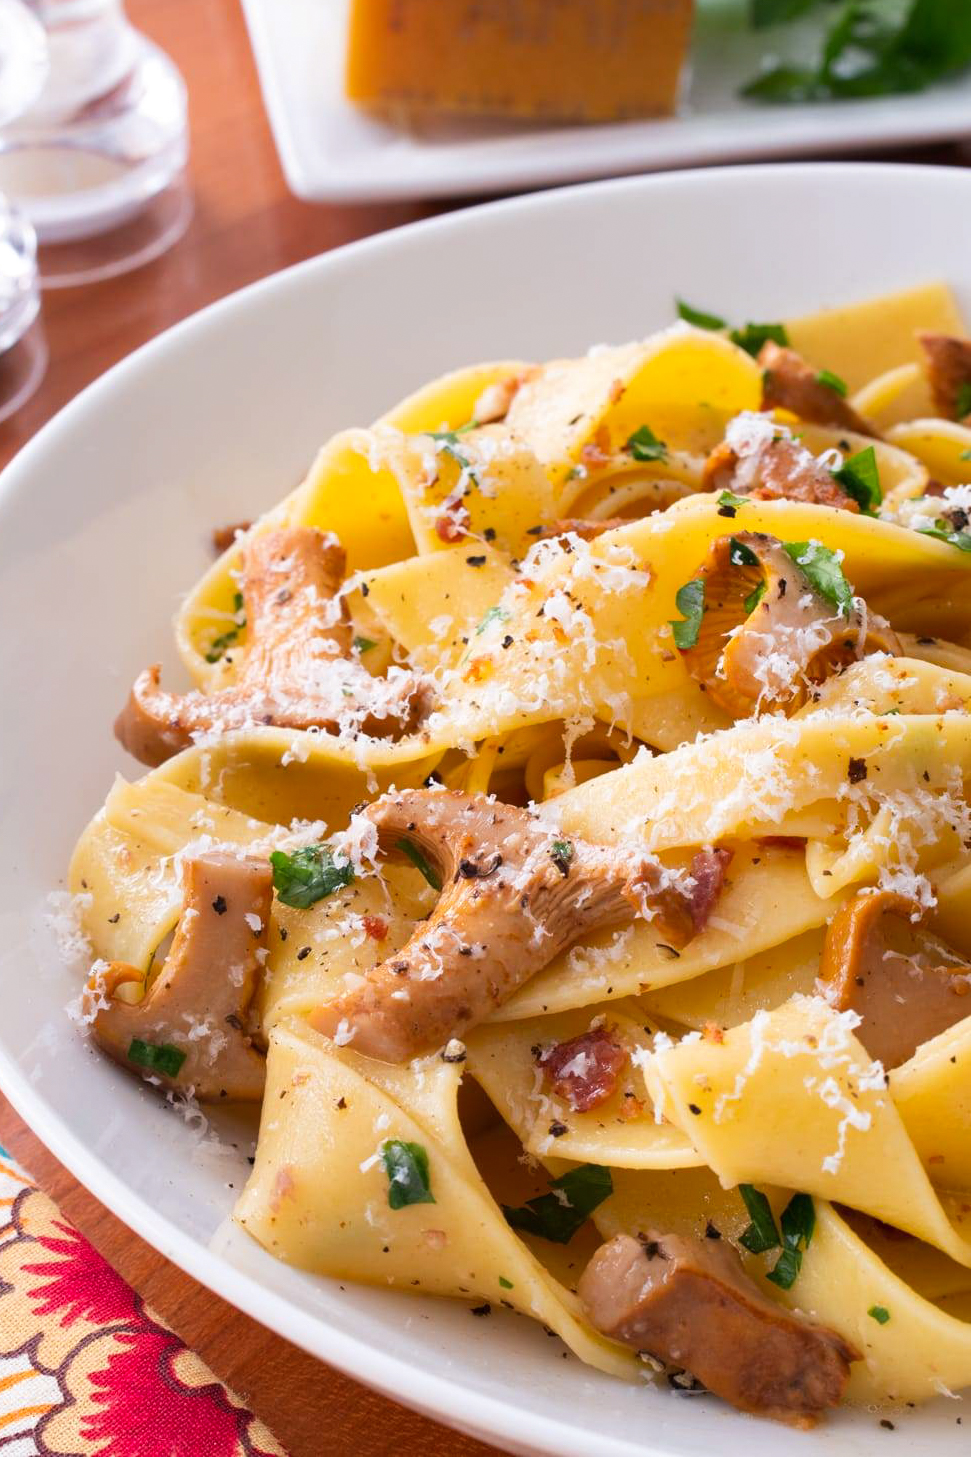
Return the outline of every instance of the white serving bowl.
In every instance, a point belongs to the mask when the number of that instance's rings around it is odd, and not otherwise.
[[[712,1400],[625,1386],[582,1366],[532,1323],[497,1310],[488,1321],[472,1319],[465,1305],[314,1279],[281,1265],[228,1225],[228,1214],[248,1168],[249,1132],[241,1129],[238,1151],[221,1151],[77,1037],[62,1008],[78,988],[41,928],[45,896],[63,884],[71,844],[103,799],[115,770],[136,772],[112,738],[111,723],[137,670],[156,659],[175,672],[169,625],[178,598],[207,564],[210,526],[255,514],[291,489],[326,436],[350,424],[365,424],[413,388],[453,366],[494,357],[544,358],[643,335],[672,320],[674,294],[735,319],[773,319],[943,277],[971,310],[971,175],[957,171],[870,165],[786,165],[671,174],[550,192],[462,212],[353,245],[262,281],[174,328],[108,372],[39,433],[0,477],[0,675],[6,699],[0,730],[0,1083],[19,1113],[83,1183],[162,1253],[238,1307],[318,1356],[409,1405],[517,1453],[580,1457],[709,1457],[712,1453],[776,1457],[784,1443],[812,1457],[934,1452],[939,1457],[967,1449],[955,1401],[895,1416],[892,1436],[871,1412],[845,1410],[810,1435],[744,1417]]]

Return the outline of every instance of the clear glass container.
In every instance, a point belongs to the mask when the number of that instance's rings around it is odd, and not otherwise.
[[[67,286],[103,279],[138,267],[161,254],[182,235],[191,217],[191,197],[186,178],[188,139],[186,88],[180,73],[165,53],[128,23],[121,0],[24,0],[46,35],[50,71],[39,95],[0,136],[0,186],[28,218],[37,234],[42,281],[45,287]]]
[[[47,358],[46,347],[38,316],[40,303],[37,277],[35,236],[30,224],[0,192],[0,422],[25,402],[43,376]],[[46,49],[43,31],[18,0],[0,0],[0,126],[6,125],[32,104],[44,83],[46,72]]]

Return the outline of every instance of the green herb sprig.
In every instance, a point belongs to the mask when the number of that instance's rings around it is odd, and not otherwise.
[[[549,1184],[551,1192],[534,1198],[521,1207],[502,1207],[509,1226],[560,1244],[568,1243],[590,1215],[613,1191],[612,1178],[609,1168],[593,1164],[585,1164],[572,1169]]]
[[[274,887],[281,903],[297,909],[306,909],[337,890],[350,884],[355,878],[354,866],[343,857],[339,861],[329,847],[319,844],[301,848],[290,854],[276,850],[270,854]]]

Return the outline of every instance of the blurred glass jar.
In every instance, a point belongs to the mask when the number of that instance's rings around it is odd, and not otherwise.
[[[43,334],[38,319],[40,304],[36,263],[36,242],[31,224],[0,194],[0,421],[4,420],[26,401],[43,376],[47,357]],[[0,0],[0,128],[32,104],[43,84],[48,70],[44,32],[18,0]]]
[[[67,286],[109,277],[139,266],[158,256],[181,236],[191,216],[191,199],[185,172],[188,153],[187,99],[183,78],[166,54],[128,23],[121,0],[23,0],[46,35],[49,65],[46,83],[30,107],[0,133],[0,185],[34,225],[40,246],[41,275],[44,286]]]

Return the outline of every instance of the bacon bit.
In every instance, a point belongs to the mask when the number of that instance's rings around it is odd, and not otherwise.
[[[779,835],[756,837],[756,843],[761,846],[795,850],[801,850],[805,848],[806,840],[802,837]]]
[[[726,874],[735,853],[725,848],[708,848],[698,851],[693,857],[689,872],[695,883],[689,897],[689,910],[696,935],[704,930],[723,888]]]
[[[582,518],[562,518],[543,528],[540,539],[553,538],[567,534],[575,534],[585,541],[592,541],[606,532],[631,524],[631,519],[617,517],[594,520]]]
[[[551,1083],[556,1094],[564,1099],[575,1112],[587,1112],[605,1102],[614,1094],[620,1073],[627,1061],[628,1053],[612,1029],[598,1027],[543,1052],[538,1058],[539,1065]]]
[[[282,1165],[278,1170],[274,1179],[272,1195],[270,1201],[270,1209],[274,1214],[279,1212],[282,1201],[286,1198],[291,1198],[295,1195],[296,1185],[290,1165]]]
[[[495,666],[491,658],[486,656],[482,656],[472,659],[468,669],[463,676],[465,682],[482,682],[487,680],[495,673]]]
[[[423,1237],[426,1244],[429,1248],[437,1251],[443,1249],[447,1242],[447,1235],[445,1231],[437,1229],[428,1229],[424,1231]]]
[[[703,1040],[717,1044],[724,1044],[724,1032],[716,1023],[709,1021],[704,1024],[703,1031]]]
[[[604,425],[600,425],[592,441],[586,442],[581,449],[581,461],[588,466],[598,466],[608,464],[611,458],[610,430]]]
[[[470,519],[469,511],[462,501],[461,497],[452,495],[444,500],[442,514],[438,516],[435,522],[435,530],[440,540],[447,544],[453,544],[464,540],[468,534]]]
[[[213,548],[217,554],[221,554],[234,544],[238,533],[242,533],[248,531],[252,525],[252,521],[241,521],[220,527],[214,528],[212,532],[212,542]]]
[[[625,1096],[622,1100],[618,1111],[621,1118],[628,1121],[639,1118],[644,1112],[645,1105],[643,1101],[633,1096]]]
[[[378,941],[383,941],[387,936],[389,927],[387,921],[381,916],[368,914],[363,917],[363,925],[367,936]]]
[[[625,383],[616,377],[610,384],[608,392],[608,397],[611,404],[616,404],[622,397],[626,389]]]

